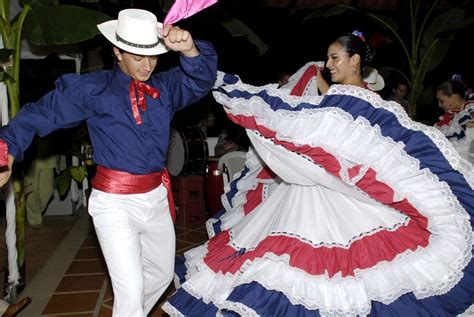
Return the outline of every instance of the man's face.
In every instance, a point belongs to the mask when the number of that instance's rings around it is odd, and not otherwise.
[[[278,87],[279,87],[283,86],[287,84],[290,77],[291,76],[286,74],[282,76],[278,81]]]
[[[396,99],[399,100],[405,99],[405,98],[408,94],[408,86],[406,85],[400,84],[396,87],[398,88],[393,89],[393,92]]]
[[[119,66],[123,72],[135,79],[140,81],[144,81],[148,80],[156,66],[158,60],[157,56],[149,56],[137,55],[123,51],[121,52],[114,46],[114,52],[119,62]]]

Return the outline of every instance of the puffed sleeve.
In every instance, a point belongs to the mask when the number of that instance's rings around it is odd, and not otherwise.
[[[35,135],[44,136],[58,129],[74,127],[84,120],[93,115],[93,111],[88,106],[86,101],[88,96],[94,95],[94,85],[86,81],[81,75],[73,74],[67,74],[62,76],[57,80],[55,89],[44,95],[41,99],[34,103],[29,103],[25,104],[14,118],[9,123],[0,129],[0,139],[4,140],[7,144],[9,153],[14,156],[16,161],[22,160],[24,152],[31,143]]]
[[[164,97],[168,99],[174,111],[179,110],[196,102],[209,93],[213,86],[216,78],[217,70],[217,54],[212,44],[205,41],[195,40],[195,44],[201,53],[197,56],[193,57],[180,56],[180,66],[173,68],[166,72],[160,74],[157,84],[161,86],[162,93],[164,93]]]

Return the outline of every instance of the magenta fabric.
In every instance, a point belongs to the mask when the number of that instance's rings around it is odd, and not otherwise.
[[[187,18],[208,7],[216,3],[218,0],[176,0],[167,14],[164,20],[164,24],[173,24],[179,21],[179,20]]]

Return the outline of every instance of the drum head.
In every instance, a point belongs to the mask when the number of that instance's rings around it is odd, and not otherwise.
[[[184,141],[179,132],[175,129],[171,128],[170,131],[170,138],[168,150],[166,160],[166,166],[168,170],[170,175],[175,176],[179,175],[181,172],[185,163],[185,150]]]
[[[204,135],[198,127],[189,127],[178,130],[171,128],[170,131],[170,140],[166,160],[166,166],[171,176],[185,175],[202,174],[205,168],[208,155],[207,143]]]

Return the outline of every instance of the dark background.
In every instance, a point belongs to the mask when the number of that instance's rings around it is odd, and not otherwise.
[[[188,19],[179,21],[177,25],[190,31],[195,39],[207,40],[213,43],[219,55],[219,70],[239,75],[245,83],[261,85],[277,81],[278,74],[283,71],[292,73],[309,61],[325,60],[327,47],[337,37],[357,29],[363,32],[366,38],[393,39],[392,43],[380,43],[375,48],[375,58],[371,66],[378,68],[388,66],[403,70],[407,74],[406,60],[398,43],[391,34],[372,21],[357,14],[331,17],[324,17],[319,14],[327,8],[323,3],[349,3],[355,5],[363,3],[370,8],[370,12],[386,15],[397,21],[403,38],[408,38],[409,31],[408,1],[320,1],[322,7],[314,8],[299,8],[298,1],[290,1],[292,5],[280,7],[266,5],[270,1],[248,0],[221,0],[216,4]],[[474,66],[471,50],[467,48],[473,38],[473,25],[457,33],[451,46],[442,63],[427,74],[424,83],[425,87],[433,90],[431,98],[418,106],[417,120],[430,124],[434,123],[441,112],[434,97],[434,90],[442,82],[448,79],[455,73],[461,73],[469,85],[472,81]],[[22,88],[22,102],[33,101],[54,87],[54,81],[61,73],[75,71],[72,61],[63,61],[53,55],[44,60],[36,61],[22,61],[22,87],[31,87],[26,89]],[[121,9],[132,7],[150,10],[162,21],[165,14],[160,0],[127,1],[119,0],[84,4],[77,0],[67,0],[59,3],[87,6],[103,12],[115,18]],[[218,124],[222,125],[226,119],[221,106],[209,95],[200,102],[178,113],[173,121],[173,125],[194,125],[209,111],[214,112],[218,118]],[[83,44],[83,71],[94,71],[96,66],[88,58],[88,52],[99,52],[102,62],[101,68],[108,69],[114,66],[110,45],[102,36],[97,37]],[[257,49],[245,36],[233,37],[220,23],[230,17],[234,17],[242,21],[268,45],[268,51],[261,56]],[[473,4],[468,1],[442,1],[441,9],[434,12],[434,17],[453,6],[463,5],[467,12],[467,17],[473,15]],[[159,56],[157,71],[163,71],[178,64],[178,54],[168,53]],[[393,74],[384,73],[387,88],[381,94],[386,97]]]

